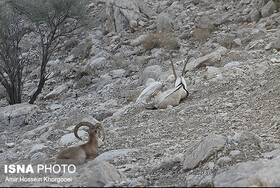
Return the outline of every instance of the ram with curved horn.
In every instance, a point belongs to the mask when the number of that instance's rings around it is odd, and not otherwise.
[[[103,134],[103,140],[104,142],[106,136],[105,131],[103,124],[99,123],[96,123],[96,125],[91,124],[93,123],[87,122],[81,122],[76,125],[74,129],[74,133],[75,137],[81,140],[82,140],[78,135],[78,130],[81,126],[85,126],[89,127],[88,131],[88,139],[87,143],[78,146],[68,147],[70,148],[65,147],[60,150],[56,159],[56,163],[63,164],[81,164],[85,162],[85,161],[89,159],[90,160],[96,158],[98,155],[98,129],[101,129]]]
[[[189,93],[187,89],[187,85],[184,76],[186,65],[189,60],[192,57],[190,56],[189,55],[185,61],[181,76],[177,76],[174,66],[174,65],[171,55],[170,58],[172,69],[175,79],[175,87],[164,92],[159,92],[155,97],[154,104],[154,108],[158,108],[163,109],[167,108],[169,105],[173,106],[177,106],[180,102],[183,99],[189,95]]]

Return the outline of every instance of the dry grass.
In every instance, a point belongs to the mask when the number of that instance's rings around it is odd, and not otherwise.
[[[154,48],[162,48],[173,49],[177,49],[180,47],[178,43],[177,38],[172,35],[173,34],[165,33],[152,33],[148,35],[141,41],[141,45],[147,50],[150,50]]]
[[[194,38],[198,41],[201,42],[205,42],[211,34],[211,30],[208,28],[195,28],[193,34]]]

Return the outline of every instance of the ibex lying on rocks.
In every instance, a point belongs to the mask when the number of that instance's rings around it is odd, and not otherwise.
[[[80,164],[84,163],[87,159],[94,159],[98,154],[98,131],[99,127],[102,130],[103,134],[103,140],[104,142],[106,136],[104,126],[100,123],[96,123],[95,127],[92,123],[88,122],[80,122],[80,123],[76,125],[74,129],[74,133],[75,137],[81,140],[82,140],[78,135],[78,129],[82,126],[88,126],[89,128],[87,132],[88,132],[88,142],[84,144],[77,146],[69,147],[65,147],[60,150],[56,159],[56,163],[61,164]]]
[[[183,76],[184,76],[186,65],[189,60],[191,57],[192,56],[188,56],[184,64],[183,70],[181,76],[177,77],[175,70],[173,61],[171,56],[170,55],[171,64],[173,72],[175,79],[175,88],[167,90],[168,91],[163,92],[159,92],[155,97],[154,104],[154,108],[158,108],[163,109],[167,108],[169,105],[173,106],[177,106],[180,102],[183,99],[189,95],[189,91],[188,93],[187,88],[186,82]]]

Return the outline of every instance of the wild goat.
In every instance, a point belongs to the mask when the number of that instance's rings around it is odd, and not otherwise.
[[[183,70],[181,76],[177,77],[175,70],[173,61],[171,56],[170,55],[170,59],[173,72],[175,79],[175,88],[171,89],[168,90],[164,92],[160,92],[155,96],[154,103],[154,108],[158,108],[163,109],[167,108],[169,105],[173,106],[177,106],[180,102],[183,99],[189,95],[189,91],[188,93],[187,88],[186,82],[184,76],[186,65],[189,60],[191,57],[192,56],[188,56],[184,64]]]
[[[95,127],[92,123],[88,122],[80,122],[80,123],[76,125],[74,129],[74,133],[75,137],[81,140],[82,140],[78,135],[78,130],[81,126],[85,126],[89,127],[88,131],[88,142],[79,146],[67,147],[62,148],[58,154],[56,159],[56,163],[61,164],[76,164],[76,165],[84,163],[87,159],[94,159],[98,154],[98,131],[99,127],[102,130],[103,134],[103,140],[104,142],[106,136],[104,126],[100,123],[96,123]]]

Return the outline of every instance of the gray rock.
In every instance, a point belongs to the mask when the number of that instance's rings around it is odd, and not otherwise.
[[[227,157],[222,157],[217,160],[217,165],[224,165],[228,164],[233,160],[231,158],[226,156]]]
[[[89,83],[90,85],[92,81],[90,76],[83,76],[83,77],[76,82],[75,82],[73,86],[75,90],[76,89],[83,88],[84,87],[89,85]]]
[[[236,45],[241,46],[242,42],[241,44],[241,39],[239,38],[234,39],[233,41]]]
[[[206,176],[200,181],[199,186],[202,187],[213,187],[213,178],[210,174],[209,176]]]
[[[151,171],[151,173],[153,173],[157,171],[158,170],[162,169],[166,169],[171,168],[177,164],[183,161],[183,154],[177,154],[179,155],[175,155],[173,158],[169,158],[165,159],[157,164],[155,165],[154,166]]]
[[[160,75],[162,73],[162,69],[161,66],[157,65],[152,65],[150,66],[149,66],[146,68],[145,69],[143,72],[143,74],[142,79],[144,83],[145,83],[148,78],[152,78],[156,80],[157,80],[157,79]]]
[[[143,90],[137,99],[136,102],[137,103],[145,102],[151,99],[152,95],[162,87],[162,83],[160,82],[154,82],[152,83],[148,86],[148,87]]]
[[[15,145],[15,143],[6,143],[5,145],[10,148],[13,148]]]
[[[77,139],[74,135],[73,133],[68,133],[70,134],[66,134],[61,137],[60,141],[61,145],[69,145],[67,144],[72,143],[76,141],[77,141]],[[84,132],[86,131],[80,130],[79,129],[78,134],[81,138],[88,133]]]
[[[34,145],[31,149],[29,153],[32,153],[40,150],[46,147],[44,144],[38,144]]]
[[[114,160],[114,159],[124,155],[129,154],[127,153],[137,152],[137,149],[120,149],[118,150],[112,150],[101,154],[97,156],[94,160],[89,162],[89,164],[94,165],[101,164],[99,163],[105,162],[109,162]]]
[[[83,41],[77,45],[72,49],[71,54],[75,57],[80,58],[78,59],[83,59],[87,57],[88,57],[89,53],[90,54],[92,46],[93,46],[93,41],[90,39],[86,39],[88,40]]]
[[[262,6],[261,13],[262,17],[267,17],[273,14],[277,7],[275,3],[271,0],[269,0],[265,6],[263,8]]]
[[[187,150],[185,155],[185,159],[183,165],[183,170],[186,171],[193,169],[199,165],[199,164],[204,162],[205,161],[212,155],[223,148],[226,142],[226,138],[220,135],[211,135],[195,143],[191,144]]]
[[[48,157],[45,153],[39,152],[37,152],[31,156],[31,158],[30,163],[33,164],[43,164],[46,159],[48,159]]]
[[[127,29],[131,26],[131,22],[138,22],[139,24],[144,21],[148,18],[153,17],[154,13],[143,1],[137,0],[120,0],[116,1],[112,0],[108,0],[106,3],[106,9],[107,19],[105,25],[107,33],[108,32],[118,32],[123,31]]]
[[[58,109],[63,108],[63,105],[59,104],[52,104],[49,106],[47,107],[51,109],[51,110],[55,110]]]
[[[97,69],[98,70],[105,66],[106,60],[106,58],[104,57],[91,57],[93,58],[89,59],[85,67],[85,69],[89,69],[93,71],[94,73]]]
[[[214,61],[216,61],[220,60],[223,55],[227,52],[227,48],[223,47],[219,47],[217,50],[211,53],[197,59],[193,61],[190,61],[186,66],[186,70],[193,70],[200,67],[205,66]]]
[[[239,163],[233,166],[219,169],[214,179],[214,187],[246,187],[255,186],[276,187],[280,185],[280,159],[278,156],[277,158],[270,160],[248,161],[250,162]]]
[[[45,96],[44,99],[51,99],[56,97],[66,90],[68,87],[66,84],[62,84],[64,85],[61,85],[56,88]]]
[[[127,180],[127,176],[126,178],[125,174],[118,170],[112,165],[107,162],[102,162],[102,163],[96,166],[95,166],[84,173],[81,177],[85,176],[88,180],[87,182],[87,186],[94,187],[102,187],[106,185],[108,183],[112,181],[123,181]]]
[[[119,69],[111,71],[112,77],[115,78],[119,78],[124,77],[124,75],[126,71],[123,69]]]
[[[280,156],[280,149],[276,149],[270,152],[262,153],[261,156],[265,158],[273,158],[279,156]]]
[[[236,142],[238,142],[236,143],[248,141],[251,142],[255,142],[259,144],[261,142],[261,138],[255,134],[251,132],[245,131],[241,131],[243,132],[236,133],[233,137],[232,139]]]
[[[130,42],[130,45],[134,46],[138,46],[142,43],[140,42],[143,41],[143,39],[144,39],[148,36],[145,34],[143,34],[134,39]]]
[[[0,109],[0,127],[9,126],[13,127],[14,126],[21,126],[25,124],[27,124],[30,119],[30,117],[40,108],[36,105],[32,105],[28,103],[22,103],[20,104],[11,105],[1,108]]]
[[[192,174],[186,177],[187,186],[189,187],[192,187],[199,186],[201,181],[202,181],[203,177],[202,175],[194,175]]]
[[[232,150],[234,151],[230,151],[229,155],[234,156],[239,155],[241,152],[238,150]]]
[[[172,20],[170,15],[166,13],[160,13],[157,17],[156,22],[157,28],[157,32],[172,32],[173,27],[172,27],[173,25]]]
[[[252,22],[256,22],[256,23],[261,19],[261,15],[260,11],[256,10],[258,9],[253,9],[249,14]]]

